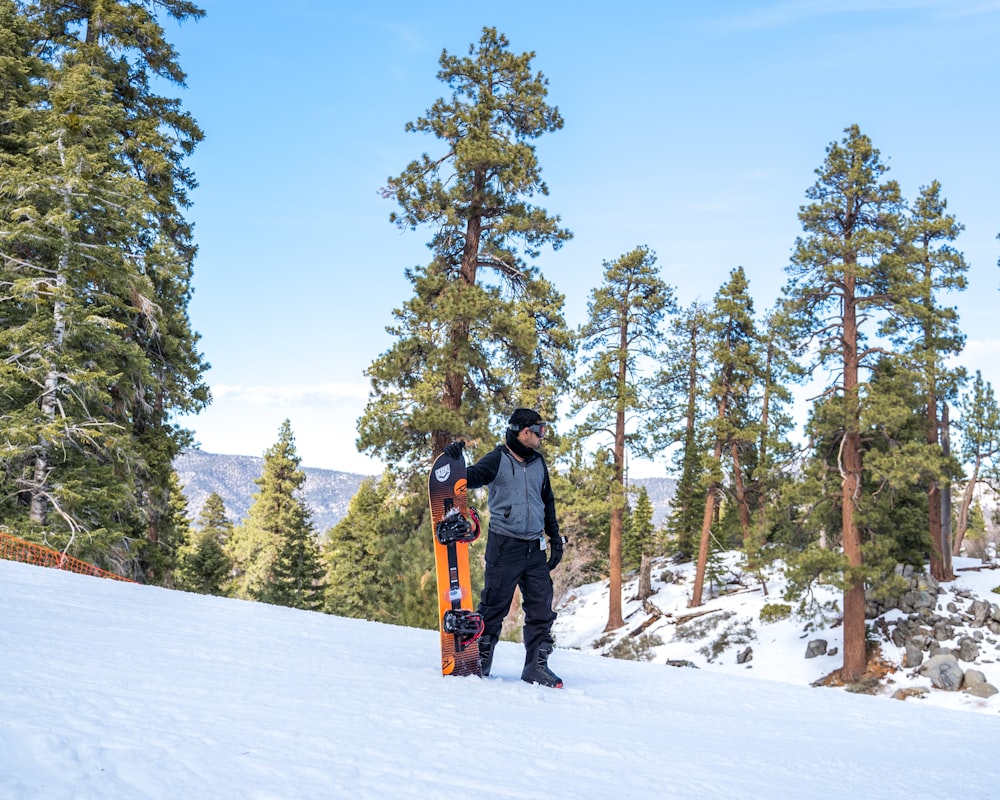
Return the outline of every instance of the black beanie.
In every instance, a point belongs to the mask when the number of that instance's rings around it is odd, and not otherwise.
[[[509,429],[516,433],[529,426],[543,422],[543,418],[534,410],[527,408],[519,408],[514,411],[509,420]]]

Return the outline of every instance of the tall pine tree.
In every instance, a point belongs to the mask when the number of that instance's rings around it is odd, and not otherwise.
[[[878,351],[867,344],[865,321],[891,305],[891,273],[885,259],[900,248],[902,199],[897,183],[883,178],[888,169],[868,137],[855,125],[846,130],[843,140],[829,144],[823,165],[816,170],[818,180],[805,193],[810,202],[798,212],[806,236],[798,237],[788,271],[790,279],[785,291],[789,320],[795,320],[806,338],[814,343],[819,365],[834,367],[841,380],[826,388],[838,397],[836,424],[840,486],[841,544],[847,563],[844,594],[844,648],[843,671],[845,680],[855,680],[866,670],[864,584],[860,569],[862,565],[862,532],[854,514],[862,492],[863,451],[861,438],[862,374]]]
[[[573,411],[586,413],[575,434],[582,440],[598,439],[611,450],[614,475],[609,500],[610,509],[609,562],[610,586],[609,613],[606,631],[623,626],[621,589],[622,577],[622,539],[625,505],[625,460],[627,451],[649,455],[650,429],[659,423],[649,416],[654,385],[651,376],[664,336],[661,325],[665,315],[675,311],[674,290],[661,279],[654,252],[641,245],[613,262],[605,262],[604,283],[594,291],[588,304],[589,318],[580,330],[585,369],[577,384],[577,404]],[[630,428],[633,416],[642,419],[645,424],[638,429]]]
[[[760,348],[753,316],[753,305],[744,271],[741,266],[732,271],[729,282],[715,296],[708,329],[712,346],[710,361],[715,367],[708,395],[715,411],[707,424],[710,431],[711,456],[707,461],[706,490],[695,579],[690,606],[700,606],[711,541],[711,530],[717,515],[717,505],[723,486],[723,476],[727,470],[731,478],[731,491],[739,516],[744,545],[750,545],[751,525],[749,501],[747,495],[747,462],[755,463],[759,426],[755,415],[753,394],[761,382]]]
[[[433,255],[429,264],[406,271],[415,293],[395,314],[397,322],[389,330],[397,342],[367,369],[373,392],[360,423],[359,447],[392,463],[420,464],[459,434],[476,444],[493,442],[492,426],[515,406],[538,407],[547,418],[555,417],[555,396],[568,377],[572,342],[562,317],[563,299],[529,262],[545,244],[558,248],[571,234],[531,199],[547,193],[532,141],[564,124],[557,109],[547,104],[547,80],[530,67],[534,53],[513,54],[505,36],[487,27],[466,58],[442,52],[438,77],[453,91],[450,97],[437,100],[424,116],[406,126],[409,131],[431,135],[439,150],[411,162],[400,175],[390,178],[383,194],[396,200],[400,209],[390,217],[402,229],[427,226],[435,232],[429,244]]]
[[[951,541],[944,541],[942,521],[942,486],[947,484],[947,466],[941,444],[941,425],[942,405],[955,399],[965,371],[948,365],[950,359],[964,348],[964,335],[960,332],[956,308],[942,301],[942,296],[965,289],[968,267],[963,256],[952,244],[964,228],[947,211],[947,202],[941,195],[940,183],[933,181],[929,186],[923,187],[904,228],[906,246],[897,265],[900,273],[896,282],[909,290],[899,293],[894,314],[887,319],[884,329],[905,357],[924,398],[925,433],[921,456],[925,463],[929,532],[931,544],[930,560],[931,574],[941,581],[955,578],[951,568]]]
[[[152,579],[162,579],[171,568],[157,542],[171,524],[171,461],[189,437],[169,419],[174,412],[199,410],[209,399],[201,377],[204,367],[187,315],[194,247],[183,213],[195,180],[183,163],[203,134],[176,99],[158,96],[152,82],[183,84],[184,75],[156,17],[161,12],[182,21],[204,13],[185,0],[75,1],[18,4],[17,23],[3,31],[25,31],[28,41],[15,38],[23,52],[41,54],[43,63],[22,62],[18,75],[28,75],[32,94],[17,117],[20,130],[0,141],[7,180],[0,194],[0,247],[5,325],[0,362],[5,363],[3,412],[13,435],[2,455],[5,494],[24,501],[4,511],[5,520],[50,542],[111,565],[126,559]]]
[[[674,452],[675,468],[680,475],[666,526],[666,533],[675,554],[682,559],[692,559],[697,551],[706,491],[702,478],[705,404],[704,398],[707,394],[710,344],[707,333],[710,320],[707,306],[697,302],[680,313],[672,322],[657,382],[657,407],[668,410],[678,408],[676,424],[665,428],[662,446],[666,447],[675,442],[681,444]]]

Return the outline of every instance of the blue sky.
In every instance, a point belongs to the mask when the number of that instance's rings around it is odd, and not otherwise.
[[[403,129],[447,90],[436,78],[441,50],[463,55],[488,24],[506,33],[515,52],[532,51],[566,126],[536,142],[549,194],[542,204],[575,234],[561,250],[544,252],[536,263],[566,297],[566,316],[574,326],[584,321],[588,294],[601,280],[603,265],[642,243],[652,248],[681,303],[711,299],[735,266],[745,267],[759,312],[776,300],[799,227],[797,214],[828,146],[855,122],[873,141],[909,200],[935,178],[965,231],[956,244],[971,265],[969,291],[954,298],[969,340],[962,362],[1000,387],[1000,334],[995,332],[1000,248],[1000,104],[1000,2],[993,0],[887,0],[771,2],[511,2],[461,6],[449,2],[202,1],[204,20],[166,27],[189,79],[178,93],[207,136],[189,162],[199,181],[190,215],[199,247],[191,318],[201,338],[215,400],[206,412],[182,420],[208,452],[259,455],[276,440],[281,420],[290,418],[304,465],[375,474],[381,465],[357,453],[353,441],[369,388],[362,372],[391,342],[384,328],[411,291],[402,271],[428,260],[431,231],[400,232],[387,220],[394,207],[377,190],[424,151],[436,152],[437,142]],[[664,475],[663,462],[638,466],[636,476]]]

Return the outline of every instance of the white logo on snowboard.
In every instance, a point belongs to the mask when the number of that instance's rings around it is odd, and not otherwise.
[[[449,463],[435,470],[435,477],[438,482],[443,483],[447,481],[450,476],[451,467]]]

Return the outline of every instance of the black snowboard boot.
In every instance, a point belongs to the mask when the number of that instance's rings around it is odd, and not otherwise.
[[[487,635],[483,635],[479,640],[478,644],[481,673],[482,677],[489,677],[493,658],[494,647],[496,642],[493,638]]]
[[[563,681],[549,669],[547,662],[553,647],[551,643],[544,643],[535,651],[529,651],[526,656],[525,665],[521,676],[523,681],[555,688],[563,688]]]

